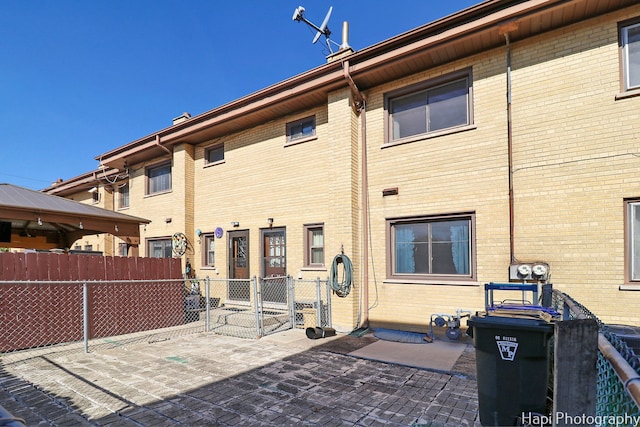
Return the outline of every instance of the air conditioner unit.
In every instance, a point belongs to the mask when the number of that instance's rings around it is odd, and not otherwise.
[[[542,262],[536,262],[534,263],[523,263],[511,264],[509,270],[509,279],[513,281],[544,281],[548,280],[549,274],[549,264]]]

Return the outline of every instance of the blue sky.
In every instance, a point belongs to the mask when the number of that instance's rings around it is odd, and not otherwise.
[[[69,179],[97,168],[96,156],[171,125],[172,119],[187,111],[194,116],[323,64],[328,53],[323,37],[313,46],[314,31],[306,25],[292,20],[294,10],[301,5],[306,9],[304,17],[319,26],[329,7],[334,6],[329,25],[333,40],[340,44],[342,21],[349,21],[349,43],[357,51],[481,2],[477,0],[397,0],[393,1],[263,0],[232,1],[198,0],[180,2],[165,0],[40,0],[18,1],[0,0],[0,181],[37,190],[47,187],[58,178]]]

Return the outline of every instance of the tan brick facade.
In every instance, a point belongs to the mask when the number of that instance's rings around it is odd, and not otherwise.
[[[145,193],[145,168],[153,163],[130,164],[130,207],[126,213],[153,220],[142,233],[141,255],[146,255],[145,239],[170,236],[177,231],[187,234],[191,245],[186,255],[198,277],[228,277],[228,231],[249,230],[250,276],[262,276],[262,232],[271,229],[266,219],[273,218],[273,228],[285,230],[287,274],[308,279],[327,278],[333,257],[343,251],[354,262],[355,284],[348,298],[333,298],[333,324],[344,330],[356,327],[366,311],[371,324],[426,332],[431,313],[455,313],[457,309],[478,310],[484,307],[483,283],[510,281],[509,130],[507,108],[507,44],[366,89],[366,120],[353,110],[352,89],[346,86],[330,93],[325,104],[196,144],[182,143],[173,147],[171,192],[150,196]],[[554,287],[571,295],[608,323],[640,324],[640,288],[625,282],[625,199],[640,197],[638,136],[640,97],[620,97],[620,54],[618,44],[618,23],[640,16],[640,6],[634,6],[511,43],[511,118],[514,258],[522,262],[548,262]],[[473,218],[474,281],[399,281],[388,278],[389,250],[387,223],[389,219],[468,212]],[[387,144],[385,137],[385,95],[395,90],[465,69],[471,71],[473,91],[473,123],[457,130],[403,144]],[[325,236],[325,268],[304,268],[304,225],[323,224]],[[367,285],[363,283],[363,160],[361,148],[366,143],[370,238]],[[316,137],[297,144],[287,144],[286,123],[309,116],[316,117]],[[225,233],[216,243],[216,269],[203,267],[203,241],[195,232],[211,233],[219,226]],[[205,156],[207,148],[224,143],[224,162],[207,166]],[[360,309],[364,285],[368,286],[368,310]],[[397,195],[382,196],[383,189],[398,187]]]

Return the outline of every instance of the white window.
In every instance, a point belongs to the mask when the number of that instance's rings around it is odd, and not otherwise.
[[[635,23],[635,24],[621,27],[621,40],[623,60],[622,59],[623,66],[624,90],[640,89],[640,23]]]
[[[457,127],[471,124],[471,76],[469,72],[450,76],[446,79],[439,79],[427,82],[397,91],[387,95],[388,124],[387,141],[391,143],[406,140]]]

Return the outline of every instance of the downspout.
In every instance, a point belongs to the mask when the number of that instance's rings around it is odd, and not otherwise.
[[[366,97],[357,87],[350,74],[349,69],[349,61],[345,60],[342,64],[345,78],[352,91],[354,104],[353,107],[355,112],[360,114],[361,121],[362,153],[361,183],[362,187],[361,196],[362,212],[362,281],[363,281],[361,302],[363,311],[360,323],[357,327],[362,328],[368,326],[369,316],[369,278],[368,271],[369,267],[368,263],[369,253],[369,214],[368,191],[368,175],[366,127]]]
[[[506,63],[507,67],[506,71],[507,87],[507,91],[506,95],[507,101],[507,132],[508,154],[508,180],[509,202],[509,231],[510,253],[510,263],[512,264],[517,262],[515,254],[515,226],[514,197],[513,172],[513,146],[512,123],[512,99],[511,76],[511,53],[509,32],[518,29],[518,24],[514,21],[501,27],[498,32],[505,36],[506,46]]]
[[[156,145],[159,147],[163,149],[168,153],[171,155],[173,155],[172,151],[170,150],[166,147],[161,144],[160,139],[160,135],[158,134],[157,133],[155,137]]]

